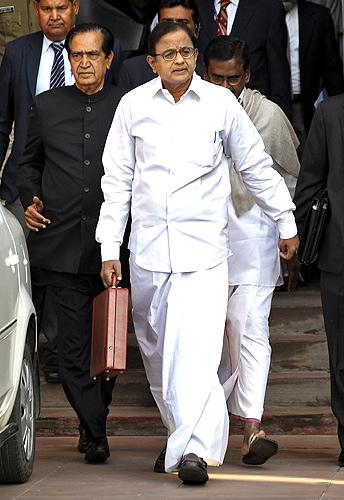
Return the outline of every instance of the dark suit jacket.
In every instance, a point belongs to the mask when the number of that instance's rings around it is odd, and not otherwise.
[[[326,88],[329,95],[333,96],[344,92],[344,84],[342,62],[340,58],[338,42],[335,37],[335,32],[330,10],[327,8],[307,1],[299,0],[298,6],[299,14],[299,48],[300,66],[301,96],[303,108],[305,125],[307,130],[309,129],[314,112],[314,104],[322,88]]]
[[[321,189],[327,187],[330,207],[330,213],[320,247],[318,264],[320,269],[330,272],[339,272],[343,270],[344,264],[344,140],[344,94],[330,98],[322,103],[315,113],[306,143],[300,172],[296,188],[294,200],[296,207],[295,216],[299,231],[301,234],[308,208],[314,195]]]
[[[16,126],[14,142],[11,153],[6,163],[1,181],[0,197],[12,203],[18,195],[15,182],[16,169],[25,146],[30,108],[35,94],[37,76],[40,62],[43,37],[41,31],[18,38],[7,44],[5,54],[0,71],[0,91],[1,95],[0,104],[0,164],[3,163],[8,146],[10,133],[14,121]]]
[[[292,117],[291,102],[290,77],[289,64],[287,58],[287,44],[288,38],[284,8],[280,0],[240,0],[232,29],[231,36],[239,38],[247,42],[250,49],[251,67],[251,78],[249,86],[258,90],[281,107],[288,117]],[[215,9],[213,0],[195,0],[198,6],[201,26],[198,42],[199,49],[203,53],[206,46],[216,35]]]
[[[157,76],[152,70],[148,64],[146,60],[147,55],[140,55],[125,60],[122,64],[119,79],[119,87],[125,88],[129,91],[151,80]],[[202,60],[203,58],[201,54],[199,54],[196,65],[196,72],[199,76],[203,77]]]
[[[19,165],[17,179],[19,193],[24,208],[31,204],[33,196],[37,195],[44,204],[43,214],[52,221],[46,228],[38,232],[29,231],[28,241],[31,266],[58,272],[92,274],[99,274],[101,265],[100,246],[95,240],[95,230],[103,197],[101,186],[101,178],[103,174],[102,155],[105,143],[115,110],[123,92],[113,85],[105,85],[103,89],[95,94],[87,95],[79,90],[73,85],[42,93],[35,98],[30,118],[27,143],[22,160]]]
[[[15,122],[15,128],[14,141],[11,153],[5,165],[0,187],[0,197],[12,203],[18,196],[15,180],[18,162],[20,162],[26,141],[29,115],[30,109],[35,95],[37,78],[39,68],[43,38],[42,32],[35,33],[20,37],[7,44],[5,54],[0,69],[0,165],[3,164],[8,147],[10,135],[13,123]],[[109,81],[116,81],[119,69],[115,58],[109,77]],[[114,50],[117,55],[120,51],[120,47],[117,39]]]

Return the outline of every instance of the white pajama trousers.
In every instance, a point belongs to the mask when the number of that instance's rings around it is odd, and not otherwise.
[[[223,352],[219,372],[219,376],[224,389],[230,414],[241,418],[247,421],[261,421],[264,408],[264,402],[271,357],[271,349],[269,341],[269,331],[268,318],[269,318],[274,287],[249,285],[229,286],[229,295]]]
[[[133,315],[135,330],[151,391],[159,409],[164,424],[168,430],[168,437],[165,464],[166,473],[177,469],[183,454],[194,453],[201,457],[210,465],[220,465],[223,461],[228,442],[229,420],[224,390],[219,380],[218,373],[223,344],[223,335],[228,298],[228,271],[227,260],[211,269],[194,272],[178,273],[167,273],[147,271],[137,266],[134,261],[135,256],[131,254],[130,261]]]

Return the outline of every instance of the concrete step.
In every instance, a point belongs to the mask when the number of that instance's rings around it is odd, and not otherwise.
[[[336,422],[329,407],[320,407],[314,408],[298,406],[300,407],[267,407],[263,419],[263,429],[270,434],[289,434],[296,435],[313,434],[332,435],[336,434]],[[107,431],[109,436],[114,435],[118,436],[139,435],[162,436],[166,434],[156,407],[118,407],[112,407],[108,419]],[[62,408],[43,408],[37,423],[37,431],[39,436],[65,436],[78,434],[78,419],[70,407]],[[231,419],[231,434],[242,434],[243,424],[238,419]]]
[[[311,371],[286,370],[278,372],[271,372],[269,378],[266,399],[266,404],[274,406],[305,405],[307,406],[328,405],[330,400],[329,389],[329,375],[327,371]],[[150,392],[148,383],[143,369],[139,370],[129,370],[118,376],[115,388],[113,392],[113,399],[112,406],[154,406],[154,401]],[[48,384],[42,380],[41,388],[42,400],[42,407],[50,408],[51,407],[58,408],[66,406],[66,399],[64,393],[60,384]]]
[[[293,295],[285,293],[276,293],[273,300],[273,306],[270,321],[270,337],[273,350],[271,371],[269,379],[263,427],[270,434],[336,434],[336,423],[329,407],[329,385],[327,348],[322,315],[319,290],[300,290]],[[131,321],[129,325],[128,352],[128,370],[118,377],[113,397],[108,423],[108,435],[166,435],[163,427],[146,379],[142,361]],[[38,433],[45,436],[56,435],[60,436],[77,434],[78,421],[67,401],[60,385],[46,384],[43,378],[41,383],[42,409],[38,424]],[[241,433],[242,423],[232,420],[232,434]]]
[[[266,396],[266,406],[280,406],[285,407],[292,406],[325,406],[330,405],[330,391],[329,374],[325,371],[298,371],[294,370],[270,374],[268,384]]]
[[[149,385],[143,368],[141,369],[130,369],[119,375],[113,392],[113,397],[112,406],[151,406],[155,404],[150,392]],[[48,384],[41,378],[41,391],[42,407],[47,408],[62,408],[66,406],[66,399],[61,384]]]
[[[315,371],[322,370],[327,371],[329,365],[326,338],[324,333],[299,333],[299,335],[284,333],[276,333],[271,336],[270,341],[272,348],[271,373],[289,370],[308,370]]]
[[[321,301],[319,285],[313,285],[315,286],[310,286],[298,288],[298,290],[293,293],[275,291],[272,303],[273,307],[286,309],[301,308],[308,310],[314,308],[321,308]]]
[[[323,317],[321,308],[303,309],[302,307],[289,309],[287,308],[282,309],[282,308],[273,307],[269,318],[270,334],[272,337],[277,334],[293,335],[297,336],[301,334],[321,334],[325,335]]]

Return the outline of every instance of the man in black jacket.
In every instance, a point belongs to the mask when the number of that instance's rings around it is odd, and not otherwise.
[[[110,456],[106,435],[106,420],[114,381],[92,381],[89,375],[92,302],[94,296],[104,289],[99,274],[101,265],[100,248],[95,241],[95,229],[103,197],[100,184],[103,171],[101,158],[108,131],[121,94],[117,88],[104,83],[106,72],[110,67],[113,56],[113,37],[107,29],[95,24],[84,24],[73,28],[66,37],[66,45],[76,85],[56,89],[36,97],[30,119],[28,140],[18,174],[18,188],[25,211],[26,224],[29,229],[28,246],[32,265],[40,268],[44,283],[50,291],[56,305],[59,332],[58,343],[60,376],[66,396],[77,414],[86,434],[88,442],[85,459],[92,463],[105,461]]]
[[[294,200],[296,207],[295,216],[300,235],[304,224],[308,208],[315,194],[322,189],[327,188],[330,208],[319,252],[318,266],[321,272],[320,284],[324,319],[329,352],[331,383],[331,404],[333,412],[338,421],[338,435],[341,451],[338,461],[340,466],[344,466],[344,292],[344,178],[343,174],[344,156],[344,93],[330,98],[321,104],[315,113],[306,143]]]

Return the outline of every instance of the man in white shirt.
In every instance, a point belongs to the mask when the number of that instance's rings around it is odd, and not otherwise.
[[[102,277],[105,285],[110,286],[112,273],[116,274],[118,283],[122,279],[119,250],[131,205],[132,229],[129,244],[130,252],[133,314],[135,329],[152,392],[168,432],[165,465],[166,473],[179,468],[179,478],[186,482],[202,484],[208,480],[207,465],[221,465],[227,447],[229,422],[224,392],[217,374],[221,356],[228,295],[228,280],[227,259],[229,252],[227,223],[228,217],[229,182],[227,156],[232,156],[252,194],[271,218],[277,222],[281,239],[281,252],[287,260],[294,255],[299,241],[292,212],[294,207],[283,179],[271,167],[271,159],[265,152],[260,136],[244,111],[231,93],[202,80],[194,72],[197,55],[194,36],[187,27],[173,22],[164,22],[156,26],[150,37],[148,62],[159,77],[133,90],[124,96],[119,105],[105,145],[103,159],[105,174],[102,181],[104,198],[95,238],[101,243],[102,259]]]
[[[243,184],[241,176],[235,169],[230,158],[229,165],[231,184],[231,197],[229,205],[229,237],[232,254],[228,259],[229,273],[229,295],[223,356],[219,372],[220,379],[223,385],[231,418],[238,418],[244,422],[244,438],[242,449],[243,463],[251,465],[260,465],[277,452],[277,443],[267,438],[260,428],[271,356],[268,319],[270,314],[272,295],[277,284],[282,284],[280,260],[278,248],[279,235],[277,226],[254,201],[252,197]],[[278,105],[269,100],[258,91],[245,88],[250,79],[250,62],[248,46],[244,41],[226,36],[218,36],[207,46],[204,56],[205,79],[217,85],[221,85],[234,93],[261,135],[267,153],[271,155],[274,167],[284,178],[289,188],[294,191],[300,166],[296,151],[298,140],[290,122]]]

